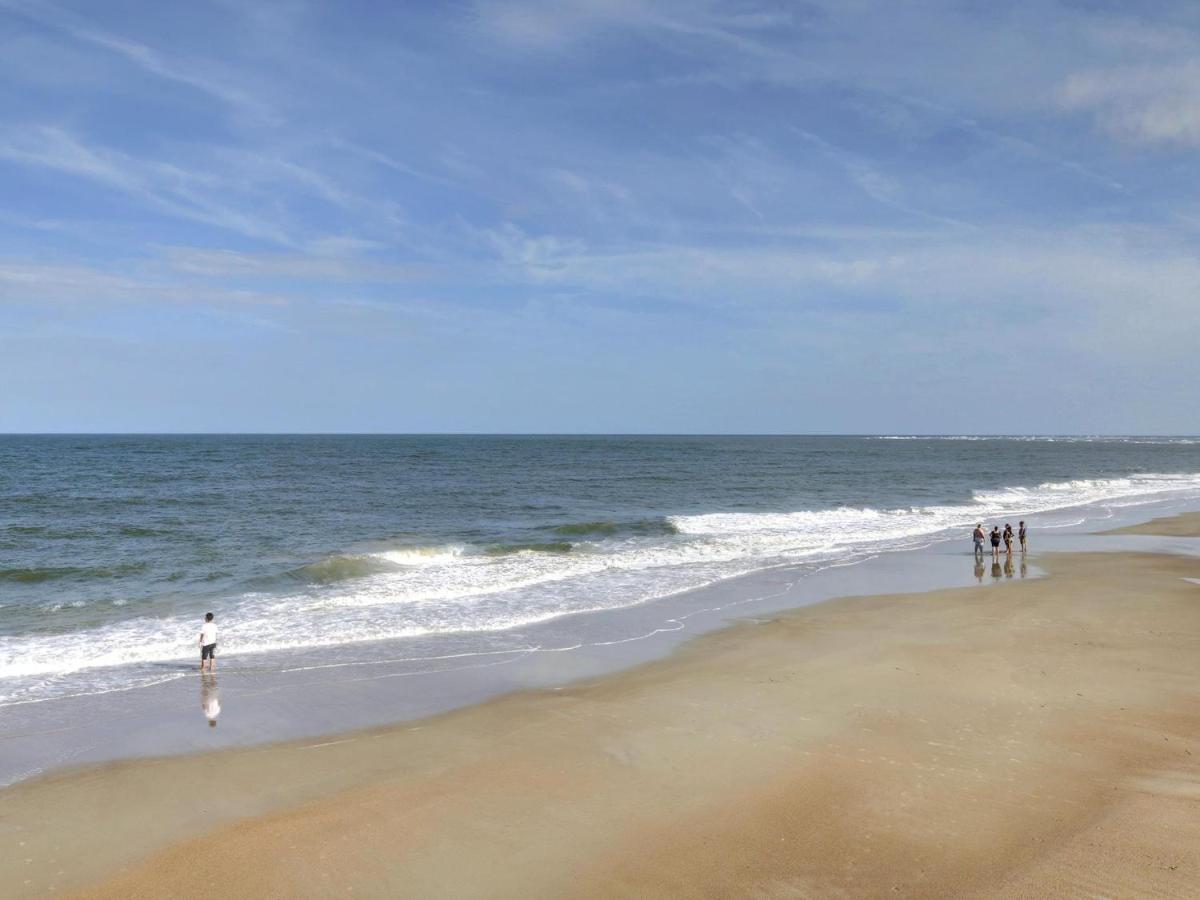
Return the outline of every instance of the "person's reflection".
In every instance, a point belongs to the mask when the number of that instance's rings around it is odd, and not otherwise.
[[[1014,575],[1014,566],[1011,553],[1007,555],[1004,565],[1004,576],[1011,579]]]
[[[991,567],[991,577],[998,580],[1001,576],[1001,565],[998,560],[994,560]]]
[[[1023,555],[1020,562],[1019,570],[1019,574],[1022,579],[1027,576],[1027,564]]]
[[[221,708],[217,680],[215,674],[209,673],[201,673],[201,707],[210,727],[216,728]]]
[[[984,564],[981,556],[977,556],[975,559],[974,568],[974,575],[979,583],[982,583],[984,578],[985,572]]]

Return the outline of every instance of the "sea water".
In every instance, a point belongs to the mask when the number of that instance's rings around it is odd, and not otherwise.
[[[600,617],[646,609],[696,587],[779,566],[802,572],[943,541],[967,542],[973,524],[1029,521],[1033,533],[1103,520],[1113,509],[1169,500],[1200,501],[1200,441],[1194,438],[493,436],[0,436],[0,708],[148,687],[191,671],[202,614],[212,611],[220,628],[219,658],[245,671],[368,664],[383,658],[467,659],[527,649],[534,626],[554,621],[566,647],[586,639]]]

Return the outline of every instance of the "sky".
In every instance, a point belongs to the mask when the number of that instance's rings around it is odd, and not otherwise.
[[[820,0],[777,4],[692,0],[458,0],[454,2],[66,2],[0,1],[0,431],[880,433],[1200,433],[1200,5],[1190,0]]]

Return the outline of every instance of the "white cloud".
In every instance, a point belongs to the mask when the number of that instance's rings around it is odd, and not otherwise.
[[[1171,144],[1194,148],[1200,146],[1200,59],[1171,64],[1112,67],[1077,72],[1066,79],[1056,93],[1063,109],[1092,114],[1102,127],[1119,139],[1138,144]]]
[[[579,240],[553,235],[531,235],[512,223],[506,223],[494,229],[468,230],[468,237],[473,238],[511,270],[520,272],[531,281],[538,282],[553,277],[554,270],[563,269],[571,260],[581,258],[586,246]]]

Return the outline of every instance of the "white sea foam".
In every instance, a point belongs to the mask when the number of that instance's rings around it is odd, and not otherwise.
[[[385,551],[368,555],[377,557],[398,565],[409,566],[418,566],[435,565],[453,561],[461,558],[467,548],[463,545],[447,545],[430,547],[414,547]]]
[[[973,524],[1079,507],[1125,506],[1173,496],[1200,498],[1200,475],[1142,474],[1110,479],[1084,479],[975,491],[972,503],[896,509],[848,508],[786,512],[728,512],[670,517],[675,534],[616,536],[570,545],[570,552],[541,552],[531,549],[495,554],[462,545],[390,548],[336,559],[333,568],[347,574],[329,583],[318,578],[293,591],[248,593],[221,611],[221,653],[244,659],[273,651],[317,648],[407,637],[495,632],[521,628],[560,617],[622,608],[754,570],[778,565],[848,561],[887,549],[900,549],[955,535]],[[189,665],[196,654],[196,623],[187,617],[144,617],[68,633],[0,637],[0,706],[80,690],[80,677],[91,691],[162,678],[162,665]],[[307,568],[321,575],[328,570],[319,563]],[[345,567],[344,559],[368,564]],[[1062,522],[1079,521],[1074,512]]]
[[[990,491],[976,491],[973,495],[976,503],[1002,511],[1013,509],[1030,513],[1072,506],[1080,506],[1130,498],[1134,498],[1145,501],[1161,494],[1193,490],[1200,486],[1200,476],[1181,474],[1140,474],[1121,478],[1099,479],[1081,479],[1059,482],[1047,482],[1034,487],[1013,487]]]

